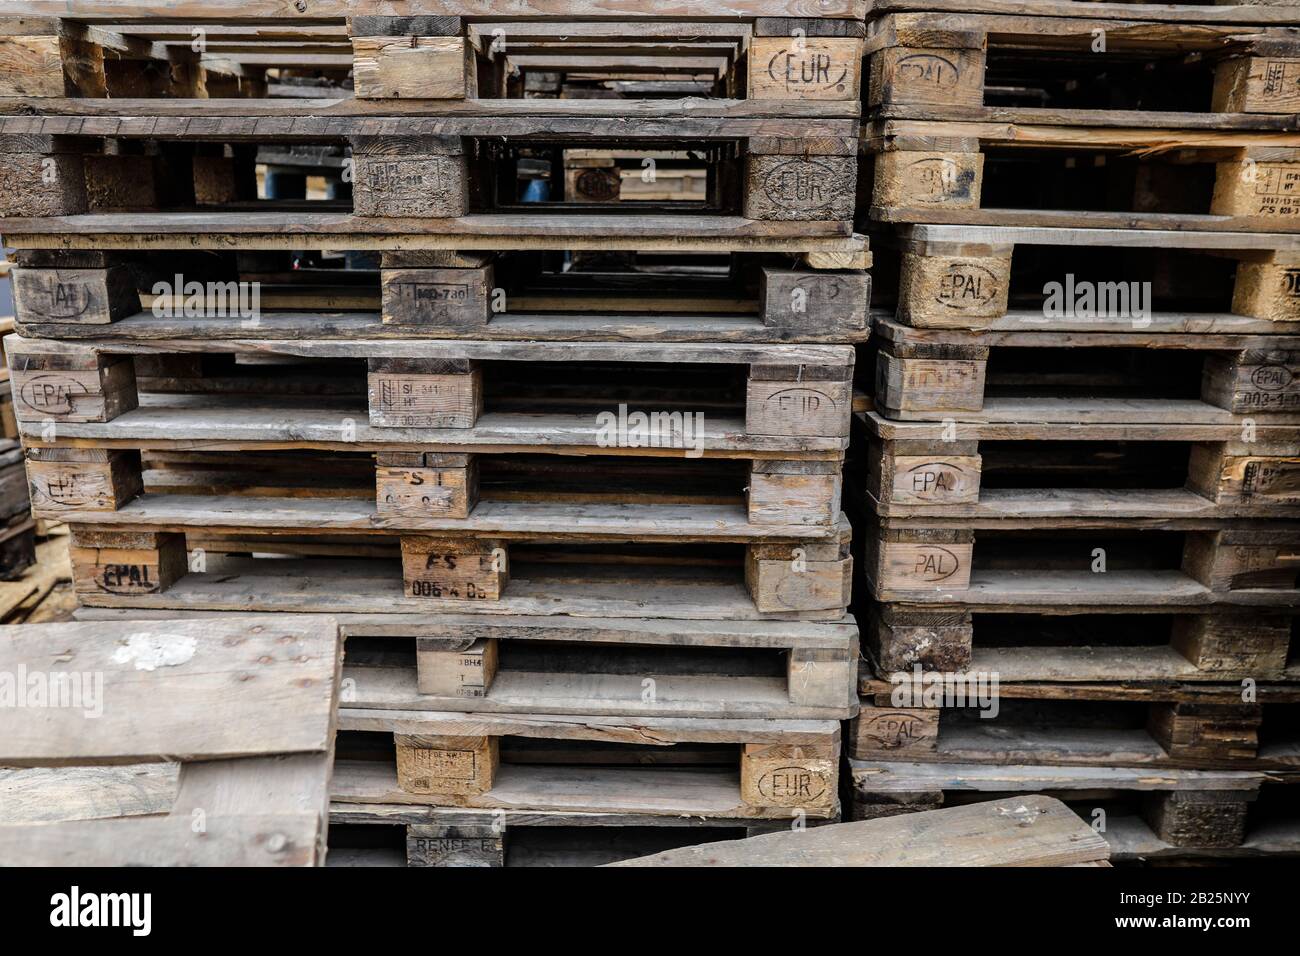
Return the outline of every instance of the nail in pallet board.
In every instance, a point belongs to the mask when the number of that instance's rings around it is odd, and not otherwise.
[[[864,679],[861,712],[848,724],[846,752],[850,758],[969,764],[1166,768],[1291,771],[1300,767],[1300,685],[1294,683],[1188,684],[1127,682],[1107,684],[1014,682],[973,670],[966,673],[985,682],[961,700],[925,691],[935,681],[922,675],[896,675],[888,681]],[[958,687],[962,676],[953,675],[952,687]]]
[[[514,867],[598,866],[672,848],[725,839],[740,839],[790,828],[796,821],[737,818],[666,817],[651,814],[510,810],[477,810],[449,807],[334,802],[331,811],[329,866]],[[836,820],[799,817],[798,826],[820,827]],[[342,763],[338,779],[346,789],[353,764]]]
[[[349,733],[339,741],[340,757],[334,787],[334,803],[425,805],[491,809],[643,814],[727,819],[752,818],[791,820],[798,817],[829,818],[838,815],[839,724],[833,721],[723,720],[703,718],[604,718],[568,716],[462,714],[366,710],[345,706],[340,713],[340,728]]]
[[[337,627],[328,617],[281,616],[274,619],[34,625],[0,628],[0,663],[6,673],[30,675],[19,684],[27,694],[41,674],[62,680],[63,693],[80,692],[72,707],[11,707],[0,753],[0,819],[0,853],[7,864],[79,866],[134,865],[319,865],[324,859],[341,656]],[[93,771],[93,765],[152,763],[150,767]],[[205,826],[196,831],[193,817],[201,812]],[[96,687],[83,686],[93,673]]]
[[[882,118],[974,120],[1107,126],[1128,125],[1173,128],[1295,129],[1298,100],[1293,78],[1300,73],[1300,32],[1291,27],[1164,23],[1134,19],[1120,21],[1077,17],[1011,16],[939,13],[890,13],[872,22],[864,49],[869,59],[866,105]],[[1115,103],[1114,90],[1122,90],[1128,99]],[[1105,72],[1105,83],[1097,83],[1098,70]]]
[[[1259,330],[1258,324],[1238,322],[1243,317],[1273,322],[1278,333],[1288,333],[1300,317],[1300,247],[1294,235],[1193,231],[1096,228],[1039,228],[1014,226],[908,225],[896,227],[898,258],[880,252],[883,236],[877,236],[877,269],[873,270],[873,289],[883,300],[896,291],[897,321],[918,328],[974,329],[999,326],[1002,317],[1016,319],[1020,329],[1035,323],[1065,331],[1167,330],[1173,332],[1229,331],[1237,327]]]
[[[1136,129],[923,120],[880,120],[864,131],[863,148],[871,157],[870,217],[877,221],[1072,227],[1076,226],[1293,231],[1300,219],[1300,133]]]
[[[103,252],[62,253],[43,250],[16,253],[12,272],[18,328],[28,337],[228,340],[250,335],[278,339],[454,338],[553,341],[849,342],[866,340],[870,279],[863,269],[800,269],[791,257],[738,255],[729,260],[703,256],[639,257],[632,254],[583,266],[547,252],[510,254],[441,252],[383,253],[377,269],[291,271],[287,253],[219,255],[156,254],[143,258]]]
[[[530,92],[581,96],[584,90],[658,94],[689,93],[720,98],[787,101],[857,100],[859,93],[863,26],[861,4],[822,5],[814,18],[788,4],[755,4],[727,11],[728,22],[682,16],[680,7],[657,10],[629,4],[622,11],[603,4],[600,14],[617,19],[591,22],[589,7],[537,10],[516,3],[506,21],[497,7],[442,4],[441,15],[355,16],[352,4],[329,11],[313,7],[313,18],[334,17],[344,33],[335,24],[305,25],[289,36],[231,31],[231,26],[268,18],[244,11],[197,9],[184,14],[172,5],[162,15],[179,23],[212,21],[206,55],[197,55],[186,45],[153,41],[154,31],[129,22],[135,9],[112,21],[121,34],[53,18],[0,22],[0,60],[16,65],[0,93],[27,97],[165,95],[204,98],[208,66],[225,63],[211,71],[264,80],[267,69],[308,69],[327,75],[354,74],[356,95],[360,100],[412,99],[449,102],[522,98]],[[160,63],[189,74],[192,85],[142,89],[137,81]],[[144,61],[135,71],[119,67],[122,55]],[[270,21],[281,26],[284,12],[277,10]],[[246,93],[265,96],[265,88],[254,87]]]
[[[1190,415],[1183,423],[1145,424],[1068,423],[1036,424],[1027,410],[1019,421],[963,423],[953,429],[941,422],[899,422],[869,410],[855,416],[866,464],[850,477],[851,487],[865,487],[868,508],[884,517],[990,517],[997,515],[1151,517],[1266,517],[1293,514],[1300,501],[1296,483],[1300,470],[1300,447],[1292,426],[1198,423]],[[1080,402],[1084,419],[1097,404]]]
[[[1128,805],[1139,804],[1142,817],[1152,833],[1170,845],[1210,849],[1238,847],[1245,837],[1248,811],[1269,775],[1250,771],[1234,771],[1098,767],[1061,767],[1022,765],[1005,767],[975,764],[939,764],[849,760],[853,801],[846,814],[855,820],[867,820],[933,809],[941,805],[972,799],[984,800],[1018,794],[1047,794],[1069,802],[1084,820],[1096,827],[1106,826],[1115,798],[1120,798]]]

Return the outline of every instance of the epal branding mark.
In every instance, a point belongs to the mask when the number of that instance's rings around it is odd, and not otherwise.
[[[73,885],[69,893],[58,893],[51,897],[50,925],[56,927],[129,927],[136,937],[149,936],[151,931],[151,893],[81,893],[78,886]]]

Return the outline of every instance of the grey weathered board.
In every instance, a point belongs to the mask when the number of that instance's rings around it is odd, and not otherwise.
[[[57,770],[10,771],[0,781],[6,800],[33,806],[43,792],[60,807],[59,818],[0,825],[0,859],[12,865],[316,865],[323,861],[341,651],[336,622],[326,617],[283,616],[277,619],[202,620],[14,626],[0,630],[0,660],[27,704],[10,710],[0,763],[10,767],[83,767],[87,765],[182,761],[169,812],[162,816],[134,816],[170,791],[169,775],[143,777],[156,783],[144,792],[116,797],[112,812],[67,790]],[[47,706],[33,706],[30,696],[44,690]]]
[[[838,824],[801,831],[767,834],[745,839],[684,848],[612,865],[637,866],[1056,866],[1105,861],[1109,854],[1107,842],[1058,800],[1036,795],[931,811],[884,820]]]

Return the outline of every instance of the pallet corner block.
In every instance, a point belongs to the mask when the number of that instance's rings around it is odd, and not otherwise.
[[[826,743],[804,744],[745,744],[741,754],[740,785],[742,800],[749,806],[761,808],[781,808],[797,811],[832,812],[838,804],[838,781],[839,743],[837,738]]]

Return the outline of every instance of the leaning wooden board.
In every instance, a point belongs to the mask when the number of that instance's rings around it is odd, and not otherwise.
[[[43,789],[50,801],[63,801],[64,812],[47,814],[41,822],[0,824],[0,861],[11,865],[317,865],[323,862],[341,657],[337,623],[329,617],[284,616],[271,620],[248,619],[66,624],[0,627],[0,693],[24,704],[7,710],[0,766],[23,768],[0,772],[0,804],[31,804]],[[66,787],[53,767],[163,763],[182,760],[174,801],[166,815],[105,817]]]
[[[839,824],[683,848],[610,865],[643,866],[1059,866],[1104,862],[1110,853],[1106,841],[1059,800],[1033,795],[871,821]]]

